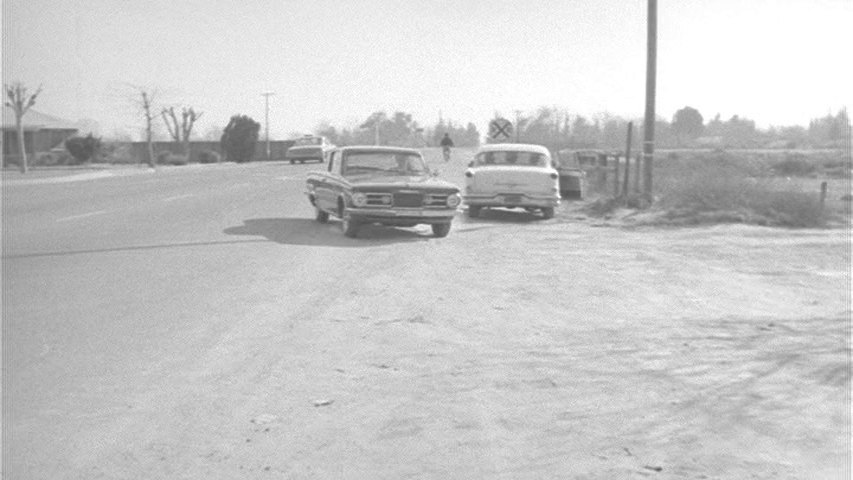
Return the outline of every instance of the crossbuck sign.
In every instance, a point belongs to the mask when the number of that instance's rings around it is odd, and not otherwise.
[[[512,124],[509,120],[502,118],[496,118],[489,123],[489,137],[494,140],[508,140],[512,134],[513,130]]]

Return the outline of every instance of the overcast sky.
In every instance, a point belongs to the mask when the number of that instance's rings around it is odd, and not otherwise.
[[[270,100],[270,129],[274,139],[311,130],[324,119],[338,126],[351,126],[378,110],[411,112],[421,124],[432,124],[441,115],[458,122],[474,122],[482,132],[495,111],[512,118],[516,109],[531,112],[540,106],[556,106],[587,117],[606,112],[624,117],[641,118],[644,110],[646,29],[646,0],[357,0],[3,0],[3,82],[20,81],[33,88],[43,83],[44,89],[35,110],[72,120],[94,119],[105,136],[120,130],[137,136],[142,125],[133,109],[134,85],[157,90],[160,105],[192,106],[205,112],[195,131],[199,133],[225,125],[232,114],[245,113],[264,123],[264,91],[276,92]],[[687,105],[697,108],[707,120],[719,112],[725,120],[735,114],[755,120],[760,126],[802,124],[853,103],[853,65],[852,58],[853,0],[659,0],[657,114],[670,120],[677,109]]]

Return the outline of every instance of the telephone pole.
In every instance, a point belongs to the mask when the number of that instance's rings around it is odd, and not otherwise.
[[[269,97],[276,94],[273,92],[265,92],[261,95],[265,97],[265,127],[266,131],[265,135],[266,139],[266,156],[267,160],[271,160],[270,140],[269,135]]]
[[[647,52],[646,91],[646,101],[645,108],[643,154],[644,166],[644,194],[651,203],[653,199],[652,181],[653,175],[654,138],[655,116],[656,68],[657,0],[648,0]]]

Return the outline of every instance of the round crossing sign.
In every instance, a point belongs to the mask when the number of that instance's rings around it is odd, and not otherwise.
[[[489,124],[489,137],[494,140],[507,140],[511,137],[513,130],[512,122],[504,118],[495,118]]]

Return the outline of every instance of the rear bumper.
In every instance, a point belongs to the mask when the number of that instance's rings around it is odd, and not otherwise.
[[[463,196],[464,203],[469,206],[498,207],[555,207],[559,206],[561,200],[559,196],[542,196],[522,194],[518,201],[507,201],[504,195],[481,195],[472,194]]]

